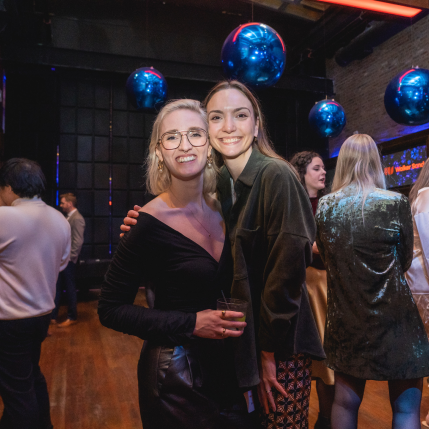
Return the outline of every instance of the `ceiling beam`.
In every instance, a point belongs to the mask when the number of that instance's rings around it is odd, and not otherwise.
[[[140,58],[101,53],[56,48],[44,46],[27,46],[10,44],[3,53],[3,59],[8,63],[32,64],[43,65],[51,67],[58,67],[126,74],[130,74],[135,69],[146,66],[152,66],[160,71],[167,78],[173,78],[211,82],[215,83],[224,79],[222,67],[185,63],[155,59]],[[287,75],[284,73],[274,88],[289,90],[303,91],[315,93],[333,93],[333,83],[331,79],[315,77]]]
[[[290,0],[251,0],[251,2],[272,10],[274,10],[284,14],[292,15],[299,18],[314,22],[318,20],[323,16],[323,11],[327,8],[316,7],[312,7],[307,4],[316,3],[312,1],[307,1],[306,5],[299,1]]]

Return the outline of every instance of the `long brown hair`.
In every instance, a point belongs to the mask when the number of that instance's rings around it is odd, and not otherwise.
[[[208,103],[215,94],[223,90],[231,89],[235,89],[241,92],[251,103],[255,117],[255,122],[259,119],[258,135],[254,144],[261,153],[266,156],[282,160],[289,164],[284,158],[277,154],[268,136],[265,123],[265,119],[263,115],[259,101],[249,88],[248,88],[242,83],[236,80],[229,81],[223,81],[218,83],[211,89],[203,102],[203,105],[206,109]],[[217,165],[219,166],[223,164],[223,160],[218,152],[213,149]]]
[[[307,168],[314,158],[318,157],[318,158],[322,159],[321,155],[316,152],[312,151],[303,151],[295,154],[292,158],[290,162],[297,172],[301,183],[308,194],[308,190],[305,181],[305,176],[307,172]],[[326,194],[326,188],[318,190],[317,195],[320,198]]]
[[[425,187],[429,187],[429,164],[428,160],[426,160],[422,169],[415,183],[412,187],[409,194],[409,199],[413,215],[415,214],[415,207],[413,207],[413,204],[417,198],[419,190]]]

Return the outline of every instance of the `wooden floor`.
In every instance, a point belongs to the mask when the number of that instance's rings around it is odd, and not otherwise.
[[[51,404],[52,421],[55,429],[142,429],[138,408],[136,368],[142,344],[140,339],[115,332],[101,326],[96,313],[97,301],[97,292],[91,292],[84,300],[80,299],[78,306],[79,316],[79,323],[66,329],[52,328],[53,335],[47,338],[43,344],[41,362],[41,368],[47,380]],[[391,427],[391,413],[386,382],[368,382],[359,417],[359,428],[372,429],[387,429]],[[312,429],[317,418],[318,408],[317,395],[313,384],[310,406],[310,428]],[[425,382],[422,405],[422,420],[429,407],[429,391]],[[144,304],[144,295],[141,291],[136,299],[139,306]],[[59,318],[65,318],[66,309],[62,307]],[[2,412],[2,405],[0,400],[0,416]]]

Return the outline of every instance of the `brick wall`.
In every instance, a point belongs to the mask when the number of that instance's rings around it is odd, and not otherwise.
[[[373,53],[361,61],[354,61],[346,67],[341,67],[333,60],[327,60],[327,77],[333,79],[336,98],[345,110],[347,118],[347,124],[340,136],[330,139],[329,148],[331,157],[336,156],[344,140],[356,131],[371,135],[377,143],[429,128],[429,124],[413,127],[396,124],[387,114],[384,107],[384,94],[389,81],[401,71],[412,66],[429,69],[429,15],[374,49]]]

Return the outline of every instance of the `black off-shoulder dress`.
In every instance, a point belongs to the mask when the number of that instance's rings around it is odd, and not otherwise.
[[[218,340],[203,339],[193,336],[197,312],[207,309],[216,309],[216,300],[221,297],[221,290],[229,295],[232,279],[232,260],[229,241],[225,243],[219,263],[201,246],[147,213],[140,213],[137,223],[121,241],[107,273],[102,288],[98,311],[102,325],[146,340],[143,347],[138,367],[139,399],[142,422],[145,429],[159,428],[174,429],[248,428],[252,427],[243,395],[239,390],[234,369],[231,344],[234,339]],[[151,285],[155,295],[154,308],[148,308],[132,305],[141,282]]]

